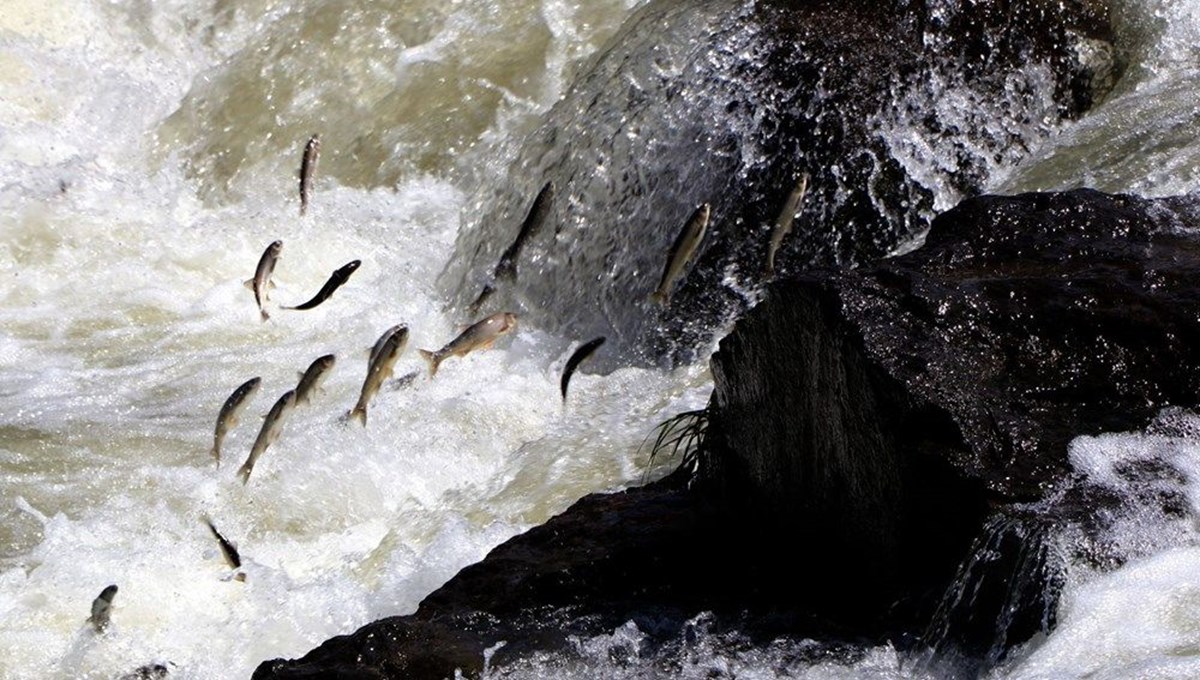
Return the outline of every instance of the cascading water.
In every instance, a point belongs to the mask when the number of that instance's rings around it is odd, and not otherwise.
[[[583,494],[640,482],[647,461],[641,439],[669,415],[702,407],[712,386],[703,361],[671,371],[624,368],[603,377],[577,374],[565,406],[557,394],[558,373],[576,340],[525,327],[492,350],[449,361],[434,379],[387,385],[372,404],[369,427],[341,423],[363,380],[366,350],[386,327],[405,322],[413,334],[397,374],[424,369],[414,350],[443,345],[466,319],[446,313],[437,279],[475,205],[465,197],[502,188],[522,141],[634,8],[631,2],[498,2],[207,0],[14,2],[0,14],[0,272],[9,282],[0,297],[0,678],[112,678],[156,662],[181,678],[245,677],[266,657],[293,656],[375,618],[411,611],[427,593],[496,544],[560,511]],[[1103,549],[1074,550],[1070,531],[1045,539],[1065,547],[1066,570],[1055,630],[1014,651],[991,674],[996,678],[1194,676],[1200,674],[1200,602],[1194,516],[1200,508],[1195,428],[1081,438],[1072,458],[1082,476],[1119,494],[1124,508],[1103,525]],[[1028,123],[1053,135],[1024,161],[982,150],[990,190],[1087,186],[1162,195],[1194,189],[1200,152],[1191,86],[1199,73],[1200,2],[1123,2],[1114,13],[1125,74],[1110,97],[1076,124]],[[893,648],[837,649],[786,639],[763,649],[707,628],[703,617],[673,647],[646,649],[635,626],[578,643],[577,659],[538,658],[504,677],[920,677],[938,677]],[[313,358],[331,351],[339,358],[323,394],[295,412],[244,488],[233,475],[268,408]],[[906,170],[943,197],[958,193],[936,169],[956,163],[945,148],[925,144],[899,112],[879,125],[880,140]],[[232,389],[254,375],[264,386],[227,441],[219,470],[208,456],[217,410]],[[251,294],[242,287],[264,247],[277,237],[285,242],[268,324],[259,321]],[[318,131],[324,140],[312,210],[299,218],[295,177],[304,140]],[[309,313],[275,310],[308,299],[330,272],[353,258],[364,265],[331,300]],[[247,581],[232,581],[202,517],[209,516],[241,550]],[[108,584],[119,584],[109,632],[96,636],[86,623],[92,599]],[[1177,476],[1130,479],[1111,466],[1119,460],[1168,461]],[[1163,483],[1187,500],[1176,516],[1137,511]],[[942,83],[918,88],[947,96]]]

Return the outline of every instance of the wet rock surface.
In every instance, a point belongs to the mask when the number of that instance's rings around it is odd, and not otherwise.
[[[1112,82],[1107,17],[1097,3],[1024,1],[966,6],[941,0],[853,3],[800,0],[678,2],[659,0],[639,10],[524,144],[503,186],[487,188],[475,199],[441,283],[465,317],[512,309],[533,325],[567,337],[609,337],[589,370],[607,371],[628,364],[666,365],[693,358],[733,316],[750,305],[761,288],[772,227],[802,173],[810,177],[799,215],[777,256],[778,270],[786,275],[817,266],[870,263],[924,230],[940,204],[977,192],[994,169],[1012,164],[1057,121],[1084,111],[1096,90]],[[648,300],[666,266],[668,250],[690,214],[702,203],[712,204],[710,227],[690,269],[676,284],[667,309]],[[501,254],[509,251],[541,187],[551,181],[557,190],[546,220],[514,255],[515,280],[495,277]],[[495,291],[471,312],[471,304],[489,286]]]
[[[1200,382],[1200,237],[1188,225],[1200,224],[1193,199],[1151,200],[1083,191],[972,199],[937,218],[922,249],[860,270],[817,273],[773,284],[764,302],[741,321],[713,359],[716,382],[700,470],[690,482],[682,471],[649,487],[585,498],[557,518],[500,546],[430,595],[411,616],[388,618],[327,642],[299,660],[265,662],[254,677],[439,678],[507,665],[541,654],[576,654],[576,639],[606,634],[630,622],[664,646],[704,615],[714,630],[735,630],[753,645],[784,637],[866,646],[889,641],[901,648],[967,655],[956,667],[970,675],[1003,658],[1005,650],[1053,624],[1061,567],[1047,541],[1050,528],[1064,522],[1088,523],[1112,497],[1076,484],[1068,469],[1068,445],[1076,435],[1143,427],[1165,406],[1195,406]]]

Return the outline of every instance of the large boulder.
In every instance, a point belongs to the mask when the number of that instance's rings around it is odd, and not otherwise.
[[[324,644],[300,660],[265,662],[254,677],[443,678],[459,669],[469,676],[539,654],[572,654],[570,638],[602,635],[632,620],[654,640],[668,641],[702,613],[762,645],[779,636],[868,645],[884,642],[953,655],[971,676],[1052,622],[1061,567],[1049,545],[1055,526],[1094,524],[1119,497],[1072,482],[1067,444],[1079,435],[1143,427],[1166,407],[1195,406],[1200,396],[1200,246],[1198,201],[1186,198],[1152,200],[1082,191],[971,199],[935,219],[923,249],[852,271],[828,270],[774,283],[760,305],[743,318],[712,358],[716,383],[695,478],[680,472],[650,487],[584,498],[561,516],[500,546],[425,599],[413,615],[386,619]],[[1166,496],[1147,500],[1169,506],[1180,501]]]
[[[955,549],[941,534],[976,533],[992,564],[987,584],[963,583],[973,611],[943,611],[963,647],[982,653],[1000,635],[1008,645],[1026,638],[1051,619],[1055,569],[1044,564],[1046,526],[1072,523],[1093,530],[1119,498],[1102,489],[1073,486],[1067,447],[1078,436],[1145,428],[1165,407],[1193,407],[1200,401],[1200,244],[1194,198],[1152,200],[1082,191],[970,199],[935,219],[922,249],[869,267],[779,281],[724,341],[712,362],[716,385],[703,476],[748,524],[810,544],[838,546],[823,556],[823,582],[848,574],[877,591],[876,606],[909,595],[938,550]],[[764,543],[749,559],[771,559],[777,548]],[[981,520],[990,512],[1003,516],[985,527]],[[997,630],[1019,619],[1021,630]]]
[[[600,372],[631,363],[666,364],[692,359],[733,316],[751,304],[767,278],[764,273],[772,226],[802,173],[810,177],[800,216],[779,251],[777,270],[785,274],[816,266],[868,263],[920,235],[935,212],[980,189],[994,169],[1010,165],[1060,120],[1082,112],[1113,74],[1106,14],[1090,1],[1033,0],[983,4],[941,0],[846,3],[821,0],[653,0],[635,14],[523,145],[504,185],[484,187],[475,198],[441,282],[463,314],[511,308],[537,326],[568,337],[609,336],[591,366]],[[648,301],[666,265],[667,252],[688,217],[700,203],[711,203],[711,224],[690,271],[677,283],[669,308]],[[551,181],[556,187],[547,218],[516,250],[510,250],[540,188]],[[515,255],[515,280],[495,273],[504,252]]]

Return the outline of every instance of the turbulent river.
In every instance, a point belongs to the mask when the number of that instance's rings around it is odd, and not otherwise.
[[[558,395],[559,373],[579,338],[557,337],[523,326],[492,349],[448,360],[431,380],[415,348],[440,348],[468,320],[448,311],[437,281],[475,194],[504,180],[519,143],[638,3],[634,0],[6,0],[0,15],[0,276],[0,525],[0,678],[115,678],[145,664],[162,663],[178,678],[245,678],[266,658],[300,656],[323,640],[384,616],[412,612],[423,597],[500,542],[556,514],[587,493],[624,487],[669,470],[669,460],[651,470],[642,439],[665,417],[704,406],[712,389],[706,360],[671,370],[625,368],[604,376],[579,374],[565,405]],[[1114,12],[1126,73],[1114,92],[1084,119],[1057,130],[1025,162],[997,173],[989,189],[1000,192],[1085,186],[1157,196],[1191,191],[1200,179],[1200,1],[1122,3]],[[1070,568],[1055,631],[1016,650],[995,677],[1200,677],[1200,530],[1193,521],[1132,515],[1112,541],[1130,561],[1115,571]],[[674,672],[685,676],[898,678],[941,673],[886,647],[824,659],[792,644],[748,651],[706,632],[700,619]],[[1114,460],[1166,458],[1188,475],[1179,484],[1200,516],[1200,437],[1186,427],[1079,439],[1071,455],[1080,473],[1104,481]],[[585,662],[564,667],[549,661],[505,673],[517,677],[652,677],[665,672],[650,658],[639,664],[639,631],[629,626],[578,644]],[[244,487],[235,475],[269,408],[313,359],[329,352],[338,360],[321,393],[294,411]],[[370,407],[368,427],[344,421],[365,376],[368,350],[383,330],[402,322],[411,333],[395,374],[416,379],[386,383]],[[227,439],[219,468],[209,454],[218,409],[236,386],[258,375],[263,385]],[[244,284],[268,243],[284,241],[265,323]],[[296,178],[304,142],[319,132],[322,148],[309,212],[299,217]],[[281,310],[309,299],[334,269],[356,258],[363,265],[329,301],[310,311]],[[93,599],[109,584],[119,585],[107,634],[95,635],[86,621]],[[234,580],[204,522],[207,516],[240,548],[246,580]]]

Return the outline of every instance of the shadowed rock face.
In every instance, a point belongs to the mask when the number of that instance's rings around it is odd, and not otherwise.
[[[1081,62],[1083,40],[1107,36],[1105,17],[1085,3],[1031,0],[960,7],[944,0],[855,3],[793,0],[684,2],[660,0],[640,9],[524,144],[505,186],[485,188],[466,213],[475,218],[464,228],[441,282],[463,314],[487,285],[497,289],[476,314],[511,308],[535,325],[569,337],[609,337],[592,366],[601,372],[626,364],[668,364],[692,358],[733,315],[750,305],[762,284],[771,227],[802,172],[811,176],[800,214],[776,259],[780,273],[873,261],[926,229],[935,209],[978,190],[994,168],[1011,164],[1058,119],[1077,114],[1089,105],[1097,72],[1112,66],[1102,58]],[[646,299],[659,283],[672,242],[697,204],[713,206],[708,234],[665,309]],[[513,241],[540,187],[553,180],[556,195],[547,222],[530,236],[516,259],[516,282],[493,280],[496,263]]]
[[[411,616],[388,618],[326,643],[299,660],[264,662],[255,678],[438,678],[482,672],[485,661],[501,667],[544,653],[572,656],[570,637],[603,635],[629,621],[664,646],[705,611],[721,630],[737,630],[751,645],[791,636],[849,645],[899,644],[955,657],[955,671],[971,678],[1052,621],[1060,574],[1047,538],[1053,526],[1097,522],[1098,508],[1120,499],[1067,480],[1067,443],[1077,435],[1142,427],[1165,405],[1195,405],[1200,369],[1200,239],[1187,225],[1200,224],[1194,202],[1185,198],[1150,200],[1085,191],[971,199],[936,219],[923,249],[854,271],[830,270],[772,284],[765,301],[739,322],[713,359],[716,384],[699,475],[690,486],[680,473],[650,487],[584,498],[561,516],[501,546],[430,595]],[[1163,496],[1164,512],[1179,500]]]
[[[1152,200],[1084,191],[970,199],[935,219],[922,249],[859,270],[807,276],[774,284],[763,303],[742,319],[714,357],[713,449],[702,475],[752,522],[810,543],[839,546],[821,567],[827,579],[854,572],[886,597],[902,597],[915,584],[907,569],[924,569],[939,551],[953,551],[953,543],[930,539],[933,533],[980,531],[979,549],[993,556],[964,571],[957,587],[971,591],[990,573],[968,608],[947,606],[929,644],[1000,658],[993,642],[1018,643],[1051,621],[1058,579],[1043,544],[1047,526],[1070,523],[1091,531],[1118,499],[1102,489],[1070,488],[1068,445],[1077,436],[1144,428],[1165,406],[1195,406],[1200,390],[1200,247],[1194,203],[1186,198]],[[1007,517],[981,533],[978,522],[990,508]],[[1163,512],[1172,512],[1179,500],[1163,496]]]

